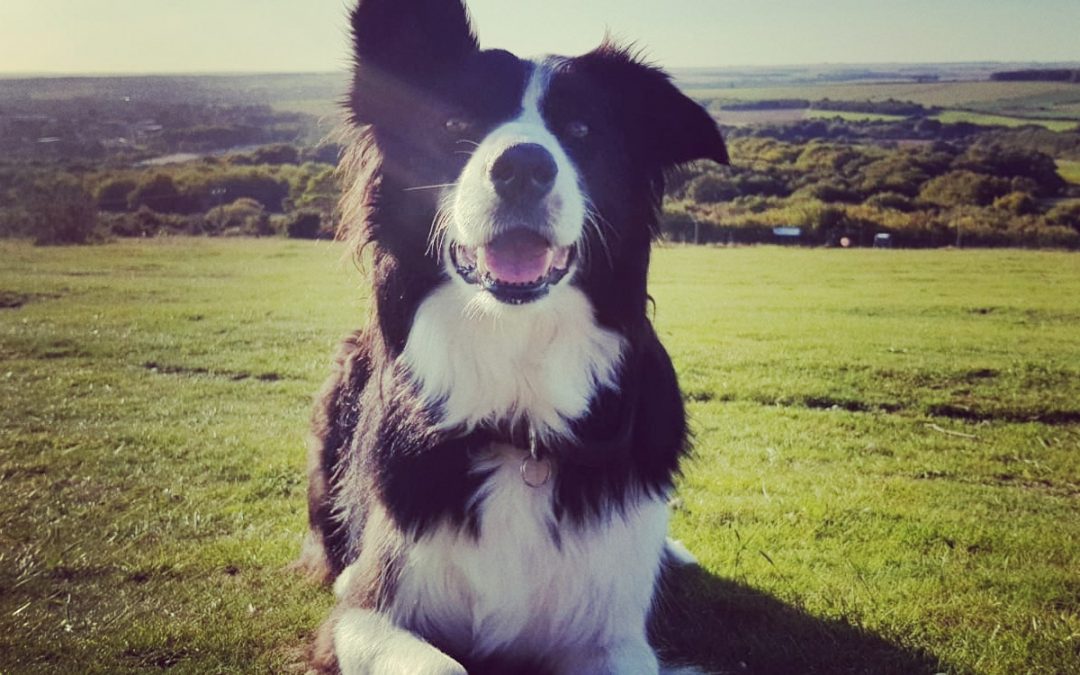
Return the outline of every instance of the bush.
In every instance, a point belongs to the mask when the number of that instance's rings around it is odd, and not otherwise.
[[[155,173],[140,179],[128,197],[128,210],[137,210],[144,207],[159,213],[191,213],[197,210],[196,205],[186,195],[182,194],[171,176],[165,173]]]
[[[1046,219],[1049,224],[1055,226],[1070,227],[1080,232],[1080,200],[1071,200],[1059,204],[1050,209],[1046,215]]]
[[[283,211],[284,201],[289,195],[290,186],[287,181],[279,178],[262,168],[231,167],[226,169],[203,175],[197,174],[183,176],[185,188],[191,199],[200,204],[203,209],[208,209],[225,201],[233,202],[242,198],[247,198],[257,201],[268,211],[278,213]]]
[[[33,219],[30,214],[25,208],[19,207],[0,207],[0,238],[20,238],[25,237],[33,232]]]
[[[915,156],[907,153],[895,153],[884,158],[877,160],[862,168],[860,174],[861,188],[864,193],[891,192],[913,197],[919,194],[921,187],[931,177]]]
[[[1067,185],[1058,173],[1056,163],[1053,158],[1037,150],[1019,149],[993,144],[973,147],[954,161],[954,169],[971,171],[1006,179],[1021,178],[1028,179],[1035,195],[1039,197],[1052,197],[1060,194]]]
[[[320,212],[308,210],[303,210],[292,213],[287,221],[285,230],[288,238],[305,239],[315,239],[320,237],[321,233],[322,220]]]
[[[738,195],[747,196],[781,197],[791,194],[791,189],[784,177],[774,173],[756,172],[743,172],[733,175],[733,183]]]
[[[99,185],[95,191],[95,198],[98,208],[103,211],[114,212],[121,212],[128,209],[131,194],[135,191],[137,184],[133,178],[124,176],[107,180]]]
[[[828,203],[855,203],[861,201],[861,195],[844,184],[827,180],[813,183],[802,188],[795,195],[802,196]]]
[[[690,242],[694,241],[695,219],[687,210],[685,204],[678,203],[664,205],[660,220],[661,235],[665,240],[676,242]]]
[[[963,206],[985,206],[991,204],[996,198],[1009,192],[1011,187],[1009,181],[994,177],[965,170],[956,170],[935,178],[925,184],[919,194],[920,201],[938,206],[947,208]]]
[[[1037,213],[1039,209],[1037,204],[1031,195],[1025,192],[1020,192],[1014,191],[996,199],[993,203],[994,208],[1016,215],[1028,215]]]
[[[112,235],[122,237],[150,237],[164,234],[183,235],[197,235],[208,234],[202,215],[162,214],[142,206],[137,212],[103,214],[101,221],[104,226]]]
[[[298,164],[300,159],[300,152],[295,146],[288,144],[273,144],[259,147],[249,153],[240,153],[229,156],[229,162],[236,165],[271,165]]]
[[[341,190],[335,169],[329,166],[317,171],[309,176],[295,201],[297,206],[306,209],[314,209],[326,214],[332,213],[341,195]]]
[[[698,203],[716,203],[730,200],[739,195],[739,191],[730,180],[717,173],[706,173],[690,181],[686,189],[687,196]]]
[[[211,233],[230,236],[268,236],[274,234],[270,226],[269,216],[261,203],[251,198],[240,198],[230,204],[212,209],[206,215],[206,221]]]
[[[907,213],[912,211],[915,207],[911,199],[903,194],[895,192],[883,192],[870,196],[864,203],[869,206],[881,209],[890,209]]]
[[[37,245],[85,244],[90,242],[98,225],[98,214],[96,202],[75,177],[61,175],[51,179],[40,180],[33,185],[26,197],[26,210],[30,218],[30,227]]]

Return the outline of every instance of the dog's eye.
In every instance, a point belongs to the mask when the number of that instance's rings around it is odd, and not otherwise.
[[[582,139],[588,136],[590,132],[590,128],[586,123],[579,121],[572,121],[566,127],[566,132],[568,136],[577,139]]]
[[[446,120],[444,124],[446,131],[452,134],[463,134],[469,131],[472,125],[468,120],[458,117],[453,117]]]

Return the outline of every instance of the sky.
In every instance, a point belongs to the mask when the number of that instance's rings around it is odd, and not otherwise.
[[[505,47],[523,56],[582,53],[597,45],[606,33],[640,46],[651,60],[668,67],[699,67],[841,63],[893,63],[1003,61],[1017,62],[1080,61],[1080,0],[630,0],[470,0],[469,5],[483,47]],[[0,0],[0,73],[112,73],[293,72],[342,70],[348,66],[347,12],[351,0]]]

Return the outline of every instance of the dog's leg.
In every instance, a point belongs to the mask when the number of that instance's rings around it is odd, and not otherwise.
[[[415,635],[395,625],[385,616],[370,610],[358,608],[348,608],[340,612],[333,620],[333,649],[341,675],[466,675],[466,669],[444,653]]]
[[[681,541],[668,537],[665,544],[666,562],[673,567],[691,566],[699,564],[697,559]]]
[[[588,673],[596,675],[658,675],[659,671],[658,661],[653,650],[643,636],[616,642],[606,647],[592,650],[575,659],[570,659],[562,663],[557,669],[560,674],[567,675],[582,673]]]
[[[362,331],[358,331],[345,339],[339,347],[331,373],[317,397],[312,416],[308,453],[308,509],[309,531],[305,539],[299,560],[293,566],[321,584],[332,582],[344,566],[350,546],[346,529],[336,518],[334,504],[335,482],[341,456],[351,444],[359,413],[358,400],[370,374],[370,362],[367,345]]]
[[[662,663],[660,670],[660,675],[710,675],[707,672],[695,667],[689,666],[677,666],[663,665]]]

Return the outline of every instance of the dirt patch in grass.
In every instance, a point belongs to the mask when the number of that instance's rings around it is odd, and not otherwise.
[[[7,309],[17,309],[33,302],[57,298],[61,295],[53,293],[26,293],[4,290],[0,290],[0,310]]]
[[[884,401],[868,401],[855,398],[813,394],[780,396],[754,395],[743,397],[729,395],[719,396],[706,389],[695,389],[687,392],[684,397],[687,401],[703,403],[714,402],[724,403],[747,401],[770,407],[801,408],[811,410],[874,414],[896,414],[949,419],[972,423],[993,422],[1021,424],[1028,423],[1039,423],[1051,426],[1063,426],[1080,424],[1080,409],[1058,408],[1033,408],[1000,406],[986,407],[956,403],[937,403],[922,405],[916,402],[903,403]],[[999,374],[995,369],[976,369],[963,374],[961,378],[972,383],[996,378]]]
[[[904,407],[899,404],[887,402],[869,402],[851,398],[839,397],[828,395],[797,395],[774,398],[758,396],[750,397],[753,401],[762,405],[796,408],[825,411],[842,411],[858,413],[895,413],[903,411]]]
[[[953,472],[931,470],[916,473],[912,476],[915,480],[924,481],[947,481],[972,485],[979,485],[998,488],[1005,487],[1041,493],[1058,497],[1074,498],[1080,495],[1080,485],[1063,481],[1056,481],[1044,478],[1033,478],[1007,473],[999,473],[992,476],[985,476],[981,477],[961,475]]]
[[[190,657],[193,652],[183,647],[161,646],[147,646],[143,647],[131,647],[124,652],[124,657],[130,661],[135,667],[146,668],[168,669],[178,665]]]
[[[156,361],[148,361],[143,364],[143,368],[157,374],[166,375],[193,376],[208,376],[233,381],[243,381],[252,379],[263,382],[276,382],[287,378],[276,372],[253,373],[248,371],[238,371],[223,369],[214,369],[202,367],[163,364]]]
[[[973,422],[1041,423],[1053,426],[1059,426],[1080,423],[1080,410],[1057,409],[1039,410],[1011,409],[994,409],[988,410],[951,404],[934,404],[927,407],[926,413],[931,416]]]
[[[93,355],[77,341],[66,338],[55,338],[43,340],[14,340],[0,348],[0,357],[7,358],[20,358],[49,361],[78,358],[88,358]]]

